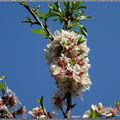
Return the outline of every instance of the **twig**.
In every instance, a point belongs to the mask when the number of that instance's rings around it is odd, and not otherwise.
[[[28,10],[28,12],[30,12],[33,17],[36,21],[35,24],[38,24],[41,28],[45,30],[49,36],[49,39],[52,40],[54,39],[54,36],[44,24],[43,26],[43,24],[40,20],[39,18],[35,13],[29,6],[26,2],[19,2],[20,4]],[[31,23],[31,22],[30,21],[30,23]]]
[[[66,96],[67,102],[67,106],[66,115],[67,119],[70,119],[72,110],[71,106],[72,108],[72,100],[71,93],[68,92]]]
[[[65,118],[67,118],[66,114],[61,106],[60,109],[61,110],[64,117]]]

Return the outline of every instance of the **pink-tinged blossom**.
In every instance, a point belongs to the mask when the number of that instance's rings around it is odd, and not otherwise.
[[[4,103],[2,99],[0,99],[0,118],[13,118],[13,116],[10,112],[6,105]],[[4,115],[4,113],[5,113],[5,114]]]
[[[11,91],[7,86],[4,94],[2,98],[0,98],[0,118],[15,118],[19,115],[23,115],[22,116],[24,115],[26,111],[25,107],[21,107],[21,103],[15,93]]]
[[[17,110],[17,114],[20,115],[26,114],[27,111],[25,107],[26,106],[22,107],[21,108]]]
[[[56,31],[55,35],[54,40],[50,42],[47,46],[47,49],[45,54],[46,58],[47,61],[50,66],[50,70],[52,75],[55,79],[57,86],[58,90],[57,91],[61,97],[62,98],[64,98],[67,92],[69,91],[72,96],[73,97],[82,96],[83,92],[84,92],[87,90],[89,90],[92,83],[90,79],[88,71],[90,67],[88,56],[90,50],[87,46],[87,41],[85,37],[81,34],[78,34],[72,31],[68,31],[63,30],[59,31]],[[79,41],[84,38],[84,42]]]
[[[44,116],[44,112],[42,108],[38,107],[34,108],[31,112],[30,110],[28,113],[29,114],[35,118],[38,118],[36,119],[43,117]]]
[[[33,110],[28,112],[28,114],[32,116],[33,118],[38,119],[44,119],[53,118],[54,115],[52,114],[54,113],[46,112],[46,110],[40,107],[35,107],[37,108],[33,108]]]
[[[61,107],[65,105],[65,104],[63,100],[64,99],[63,96],[65,95],[62,95],[62,90],[61,92],[57,91],[54,93],[53,102],[53,104],[57,112],[58,110],[59,112],[60,108],[63,108]]]
[[[101,117],[106,118],[111,118],[117,116],[118,116],[118,112],[119,112],[117,108],[108,107],[104,107],[102,103],[99,103],[97,107],[97,105],[91,105],[91,110],[88,110],[84,113],[83,118],[91,118],[91,116],[93,112],[96,113],[97,116],[95,117],[99,118],[103,118]]]

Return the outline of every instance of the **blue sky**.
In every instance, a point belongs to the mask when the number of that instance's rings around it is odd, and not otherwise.
[[[22,6],[17,3],[2,3],[1,1],[0,6],[0,65],[0,74],[8,76],[7,83],[10,88],[15,91],[18,96],[23,104],[28,108],[26,109],[31,109],[37,106],[36,99],[44,95],[45,99],[45,104],[49,111],[54,111],[51,102],[51,97],[55,88],[54,81],[49,72],[49,68],[46,62],[44,57],[44,53],[43,49],[46,49],[47,40],[42,37],[43,36],[38,35],[34,35],[31,31],[35,27],[31,28],[28,24],[22,24],[21,21],[25,19],[25,17],[28,13]],[[89,109],[91,104],[96,104],[101,101],[106,106],[110,105],[114,105],[115,101],[120,99],[119,92],[120,78],[119,73],[120,75],[120,53],[119,55],[120,47],[120,3],[114,2],[87,2],[83,4],[85,4],[88,8],[85,13],[94,17],[94,18],[88,21],[84,22],[84,24],[87,28],[88,32],[88,46],[90,47],[91,51],[89,55],[91,65],[90,74],[93,84],[90,91],[86,92],[84,96],[84,101],[81,101],[79,97],[75,102],[78,103],[77,107],[73,111],[73,115],[82,115],[85,110]],[[42,10],[42,11],[46,12],[48,4],[48,2],[38,2],[36,3],[31,3],[32,6],[40,5]],[[59,23],[51,23],[50,26],[52,30],[61,29]]]

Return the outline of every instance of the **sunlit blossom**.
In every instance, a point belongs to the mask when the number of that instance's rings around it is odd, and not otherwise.
[[[84,92],[87,90],[89,90],[92,83],[89,76],[88,71],[90,67],[88,56],[88,54],[90,50],[87,46],[87,41],[85,37],[83,35],[75,33],[76,32],[70,31],[60,30],[62,31],[56,31],[55,34],[54,40],[50,42],[47,46],[47,50],[46,50],[45,54],[47,61],[50,66],[50,70],[53,77],[55,78],[58,90],[60,95],[64,95],[61,97],[64,98],[66,93],[69,91],[71,93],[72,97],[82,96],[83,92]],[[81,43],[81,39],[83,40]]]
[[[118,112],[119,112],[117,108],[108,107],[104,107],[102,103],[97,104],[99,105],[93,105],[92,103],[91,108],[91,110],[88,110],[84,113],[83,118],[92,118],[93,116],[92,117],[93,113],[95,118],[103,118],[101,117],[106,118],[110,118],[118,116]]]
[[[27,113],[31,115],[35,118],[40,118],[43,114],[44,116],[44,111],[39,107],[34,108],[32,111],[30,111]]]

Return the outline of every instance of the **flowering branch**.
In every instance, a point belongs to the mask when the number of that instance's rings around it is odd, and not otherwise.
[[[8,118],[6,119],[11,118],[9,119],[13,118],[12,119],[16,118],[21,115],[22,115],[23,118],[23,116],[26,112],[25,106],[24,108],[21,103],[14,92],[13,92],[7,87],[6,82],[3,82],[2,84],[2,80],[3,80],[7,77],[5,76],[0,76],[0,90],[2,93],[2,97],[0,99],[0,118]]]
[[[41,29],[39,30],[33,30],[33,33],[40,34],[41,34],[46,38],[51,39],[50,44],[47,45],[47,50],[46,48],[45,53],[46,59],[50,67],[50,71],[52,76],[54,77],[57,88],[53,97],[53,103],[57,110],[60,110],[62,113],[64,118],[70,119],[73,107],[77,104],[72,104],[72,99],[79,96],[83,97],[82,96],[85,91],[90,89],[92,83],[88,72],[90,67],[88,56],[90,50],[87,46],[87,41],[86,37],[87,35],[87,31],[85,27],[79,23],[83,20],[85,20],[91,18],[91,16],[84,16],[84,11],[82,10],[87,8],[86,7],[81,5],[83,3],[79,2],[63,2],[63,10],[59,2],[55,2],[53,5],[52,1],[49,6],[49,10],[47,14],[45,14],[39,11],[39,7],[35,8],[31,8],[28,4],[27,2],[18,2],[26,9],[27,9],[34,19],[33,21],[30,16],[26,16],[27,20],[23,21],[23,23],[28,23],[32,25],[37,25],[41,27]],[[0,90],[2,94],[2,96],[0,99],[0,118],[12,118],[12,119],[16,118],[20,115],[22,115],[26,113],[26,111],[25,107],[22,107],[20,102],[14,92],[13,92],[7,87],[6,82],[2,83],[1,81],[5,79],[7,77],[5,76],[0,76]],[[86,111],[82,118],[86,118],[94,119],[101,118],[111,118],[116,117],[119,115],[120,111],[120,101],[116,101],[115,108],[109,107],[105,107],[101,102],[97,105],[91,105],[91,109]],[[44,105],[44,101],[43,96],[41,98],[36,101],[39,103],[39,107],[37,107],[28,112],[29,115],[36,119],[44,118],[45,119],[55,118],[54,114],[50,112],[47,112],[47,111]],[[48,20],[50,17],[54,17],[54,21],[60,20],[59,21],[64,24],[63,25],[62,30],[58,31],[55,31],[54,35],[52,34],[48,28],[48,23],[47,25]],[[44,23],[40,20],[43,19]],[[20,105],[20,108],[18,108],[18,105]],[[75,32],[72,30],[76,30]]]
[[[55,94],[53,98],[54,98],[54,104],[63,114],[64,118],[71,118],[71,114],[72,110],[75,105],[73,104],[72,103],[72,98],[77,96],[82,95],[82,93],[89,89],[92,83],[90,79],[88,73],[88,68],[89,70],[90,66],[88,63],[88,57],[89,49],[87,46],[85,36],[87,36],[87,31],[85,27],[79,23],[83,20],[85,20],[91,18],[90,16],[84,16],[84,11],[82,10],[87,8],[86,7],[81,5],[83,3],[81,2],[64,2],[62,3],[63,7],[62,9],[60,2],[56,2],[54,3],[50,2],[48,14],[44,14],[44,13],[39,11],[40,7],[34,8],[30,8],[30,6],[25,2],[19,2],[20,4],[26,8],[36,21],[32,20],[28,15],[27,20],[23,21],[26,23],[30,23],[32,27],[32,25],[38,25],[43,29],[39,30],[33,30],[33,33],[40,34],[41,34],[46,38],[50,39],[51,41],[49,45],[48,43],[48,48],[46,51],[46,57],[47,61],[50,66],[52,76],[54,77],[57,85],[57,89]],[[59,31],[58,31],[53,35],[48,28],[48,24],[47,23],[49,18],[52,18],[50,17],[54,17],[53,21],[55,21],[59,20],[60,23],[63,23],[63,30]],[[41,18],[44,22],[44,25],[41,20]],[[76,29],[75,33],[73,30]],[[64,106],[66,110],[64,111]]]

